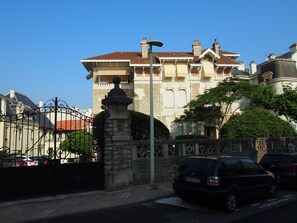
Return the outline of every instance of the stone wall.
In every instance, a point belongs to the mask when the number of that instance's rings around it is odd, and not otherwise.
[[[248,156],[257,162],[258,162],[265,153],[269,152],[296,151],[297,147],[297,138],[284,138],[278,139],[261,138],[257,139],[224,139],[216,140],[218,139],[184,140],[162,141],[155,141],[155,178],[156,182],[168,181],[173,179],[174,173],[177,167],[186,157],[191,156],[227,155],[233,155]],[[150,179],[149,141],[131,141],[132,161],[132,177],[133,185],[149,183]]]

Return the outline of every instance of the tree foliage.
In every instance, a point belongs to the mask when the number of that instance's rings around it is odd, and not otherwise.
[[[283,93],[276,96],[275,103],[274,111],[279,115],[283,115],[289,120],[293,120],[291,121],[297,122],[297,88],[293,88],[291,84],[285,84],[287,85],[283,85]]]
[[[62,142],[60,144],[60,148],[64,151],[68,151],[72,153],[76,153],[80,155],[81,160],[86,160],[90,158],[92,153],[92,147],[93,143],[92,142],[92,134],[84,130],[79,130],[70,133],[69,137]]]
[[[231,117],[228,121],[222,128],[220,132],[220,137],[225,138],[242,138],[249,137],[247,138],[268,137],[272,137],[274,138],[288,136],[292,136],[296,135],[296,133],[292,126],[287,122],[279,118],[278,116],[267,110],[262,108],[258,108],[251,110],[246,110],[241,114],[236,114]]]
[[[217,128],[220,132],[223,126],[228,120],[228,118],[232,117],[238,110],[263,108],[272,111],[277,115],[284,116],[289,120],[297,122],[297,88],[293,88],[290,84],[283,85],[283,93],[277,94],[273,86],[262,83],[264,84],[255,85],[247,81],[229,78],[218,84],[217,87],[210,89],[203,94],[197,96],[197,99],[191,101],[186,107],[185,113],[179,118],[174,121],[178,123],[189,122],[195,123],[200,121]],[[271,132],[267,133],[268,129],[261,129],[261,132],[265,135],[275,136],[281,134],[276,126],[274,126],[275,134]],[[255,135],[253,130],[249,130],[247,134]],[[284,122],[276,122],[283,126]],[[227,124],[222,131],[226,131]],[[239,131],[243,130],[244,126],[241,128],[237,130]],[[238,114],[233,119],[237,120]],[[241,125],[250,124],[244,122]],[[238,132],[237,134],[243,135],[243,133]],[[250,129],[250,126],[245,127]],[[220,134],[225,136],[225,133]]]
[[[146,140],[150,138],[150,116],[147,115],[139,112],[133,111],[129,111],[129,112],[131,119],[131,135],[134,141],[135,140]],[[102,111],[95,117],[93,125],[94,127],[94,134],[95,136],[98,140],[99,146],[103,147],[103,143],[104,139],[103,138],[104,119],[108,116],[108,112],[106,111]],[[169,139],[170,135],[170,131],[168,129],[162,122],[157,119],[154,119],[154,137],[156,140],[160,140]]]
[[[179,118],[174,121],[178,123],[189,122],[199,122],[199,121],[215,126],[219,131],[227,118],[227,117],[235,113],[239,109],[243,106],[241,99],[246,98],[253,93],[256,86],[246,81],[233,78],[229,78],[219,83],[216,88],[211,88],[203,94],[197,96],[197,99],[191,101],[186,107],[185,114]]]
[[[130,111],[131,117],[131,133],[133,140],[145,140],[150,139],[150,116],[139,112],[134,111]],[[164,140],[169,139],[170,136],[170,132],[168,128],[159,120],[154,118],[154,138],[157,140]]]
[[[248,101],[250,106],[256,107],[260,107],[264,108],[268,110],[275,110],[276,100],[277,95],[275,90],[273,86],[272,85],[268,85],[264,83],[257,85],[253,85],[252,91],[248,92],[249,93],[245,95],[245,97]]]

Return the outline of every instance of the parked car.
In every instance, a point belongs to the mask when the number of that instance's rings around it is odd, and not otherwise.
[[[259,163],[263,168],[274,173],[277,176],[279,176],[280,182],[280,184],[286,185],[297,185],[297,153],[266,153],[261,159]]]
[[[35,164],[38,165],[45,165],[49,164],[49,159],[47,157],[43,156],[31,156],[30,158],[37,163]]]
[[[20,157],[5,157],[7,158],[3,158],[1,163],[3,164],[0,166],[7,167],[15,167],[24,166],[25,164],[24,160]]]
[[[28,157],[27,156],[15,155],[10,155],[2,160],[2,166],[5,167],[13,167],[28,166],[32,166],[36,165],[34,161]]]
[[[251,159],[247,157],[227,156],[218,156],[214,157],[189,157],[179,166],[175,174],[173,185],[174,192],[184,201],[189,201],[193,200],[210,202],[221,205],[227,212],[232,212],[237,208],[238,202],[254,197],[259,197],[265,195],[271,197],[275,197],[277,193],[278,181],[274,174],[266,171],[259,165]]]

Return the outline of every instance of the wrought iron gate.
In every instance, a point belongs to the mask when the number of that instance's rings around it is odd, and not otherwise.
[[[99,149],[98,138],[93,135],[92,117],[88,114],[84,114],[77,109],[69,107],[65,101],[56,98],[45,102],[41,107],[27,107],[21,104],[14,108],[15,113],[8,115],[2,113],[0,117],[0,200],[9,200],[35,196],[74,192],[79,191],[94,190],[103,189],[104,183],[103,155],[102,148]]]

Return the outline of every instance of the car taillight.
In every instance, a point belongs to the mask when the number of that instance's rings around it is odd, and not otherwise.
[[[44,165],[45,163],[45,165],[49,163],[49,161],[48,160],[44,160],[43,163]]]
[[[220,183],[219,178],[220,177],[215,176],[212,176],[208,177],[207,181],[207,185],[212,186],[219,186]]]
[[[296,171],[296,167],[293,163],[292,165],[289,165],[288,168],[289,171],[295,173]]]
[[[16,161],[18,162],[15,163],[17,167],[22,166],[23,166],[23,163],[21,162]]]

